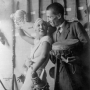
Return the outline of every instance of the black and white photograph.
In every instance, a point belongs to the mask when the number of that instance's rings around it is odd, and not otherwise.
[[[0,90],[90,90],[90,0],[0,0]]]

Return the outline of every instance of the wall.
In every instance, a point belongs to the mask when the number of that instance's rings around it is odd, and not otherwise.
[[[13,0],[0,0],[0,20],[7,19],[9,19],[9,15],[13,12],[13,8],[11,7],[15,4],[13,4]]]
[[[13,68],[12,59],[12,54],[13,56],[12,49],[12,29],[13,31],[12,21],[10,19],[10,15],[13,11],[13,8],[12,8],[14,4],[13,5],[13,0],[0,0],[0,29],[4,36],[6,37],[8,44],[6,42],[4,46],[1,42],[0,40],[0,79],[3,84],[7,90],[8,89],[11,90],[12,84],[12,71],[13,73],[12,68],[13,70],[12,66]],[[0,90],[4,90],[3,86],[2,86],[0,82]],[[0,36],[1,38],[1,34]]]
[[[13,0],[14,4],[14,12],[19,9],[25,10],[26,12],[27,8],[27,0]]]

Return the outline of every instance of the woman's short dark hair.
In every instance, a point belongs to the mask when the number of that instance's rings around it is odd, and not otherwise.
[[[46,10],[50,10],[50,9],[54,12],[52,13],[56,15],[60,13],[63,17],[64,13],[64,7],[59,3],[55,2],[51,4],[46,8]]]

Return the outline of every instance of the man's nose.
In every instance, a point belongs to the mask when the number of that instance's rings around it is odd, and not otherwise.
[[[48,17],[47,20],[48,23],[50,21]]]

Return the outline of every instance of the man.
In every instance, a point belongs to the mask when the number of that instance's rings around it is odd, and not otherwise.
[[[62,5],[58,3],[53,3],[49,5],[46,9],[46,14],[48,23],[53,27],[56,27],[56,31],[52,34],[53,42],[53,43],[62,41],[70,39],[75,39],[79,40],[80,44],[79,42],[80,48],[79,46],[77,50],[81,51],[79,52],[78,53],[74,58],[71,55],[72,62],[67,62],[67,59],[60,58],[62,59],[61,61],[58,59],[59,62],[57,63],[56,64],[55,79],[57,79],[58,81],[55,80],[55,84],[54,90],[89,90],[87,81],[88,73],[87,75],[88,69],[86,69],[88,65],[87,63],[89,63],[89,62],[85,55],[89,54],[88,53],[88,52],[86,53],[88,45],[89,39],[87,34],[83,27],[80,23],[80,22],[77,21],[69,22],[64,19],[64,9]],[[55,62],[55,57],[54,59],[54,64]],[[56,75],[57,72],[58,75]],[[50,30],[49,32],[51,32]],[[58,76],[58,79],[57,78]]]

